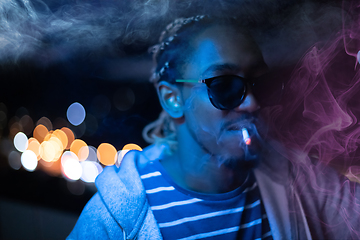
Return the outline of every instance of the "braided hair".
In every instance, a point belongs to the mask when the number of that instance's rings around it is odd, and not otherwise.
[[[190,43],[194,36],[198,35],[207,28],[214,25],[228,25],[241,28],[244,32],[244,21],[234,17],[224,18],[215,17],[207,15],[198,15],[187,18],[179,18],[170,23],[161,34],[159,39],[159,43],[150,48],[153,58],[153,67],[150,81],[156,85],[161,81],[166,81],[175,84],[181,84],[175,82],[176,79],[180,79],[181,68],[191,56],[189,53],[191,49]],[[155,143],[167,144],[173,151],[176,147],[176,136],[175,127],[172,118],[163,110],[158,119],[145,127],[143,131],[143,138],[149,143]]]

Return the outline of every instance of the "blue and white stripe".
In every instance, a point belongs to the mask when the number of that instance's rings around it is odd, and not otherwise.
[[[229,193],[221,194],[205,194],[195,193],[181,188],[172,181],[159,162],[154,162],[154,164],[150,164],[144,169],[140,171],[142,181],[143,181],[149,203],[164,239],[236,239],[240,236],[243,239],[272,239],[269,223],[262,203],[259,190],[254,177],[250,178],[243,186],[236,190]]]

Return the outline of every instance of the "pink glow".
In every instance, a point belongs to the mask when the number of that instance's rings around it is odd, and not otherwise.
[[[354,226],[354,215],[359,216],[359,204],[354,182],[360,180],[360,151],[358,147],[360,143],[360,72],[358,62],[358,53],[360,49],[360,4],[353,2],[343,15],[344,19],[343,29],[330,42],[315,44],[300,61],[296,67],[286,87],[283,105],[264,110],[271,125],[269,129],[277,129],[267,135],[281,141],[286,148],[272,146],[282,155],[287,157],[296,169],[294,187],[300,189],[305,189],[306,184],[313,188],[314,202],[318,199],[328,199],[323,207],[324,215],[341,216],[343,222],[335,222],[335,217],[321,223],[343,231],[346,226],[354,239],[360,239],[360,233],[358,226]],[[332,170],[323,166],[328,164],[347,177],[334,178]],[[306,217],[317,220],[325,219],[318,212]],[[300,198],[307,195],[300,194]],[[289,153],[283,153],[290,149]]]

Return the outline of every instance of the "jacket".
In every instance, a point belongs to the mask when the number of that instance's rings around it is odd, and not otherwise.
[[[312,163],[308,158],[306,162],[299,163],[297,167],[285,157],[278,155],[269,157],[273,161],[265,161],[257,167],[254,171],[267,214],[274,239],[360,239],[360,189],[358,185],[342,177],[329,167],[319,164]],[[146,194],[137,169],[141,167],[150,159],[155,159],[160,156],[156,152],[156,146],[152,146],[143,152],[131,151],[122,160],[120,168],[115,166],[107,167],[97,178],[95,182],[98,191],[85,206],[73,230],[67,239],[162,239],[158,226],[146,198]]]

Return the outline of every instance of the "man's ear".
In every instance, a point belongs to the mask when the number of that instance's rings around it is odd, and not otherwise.
[[[172,118],[181,118],[183,115],[183,107],[181,101],[180,92],[178,88],[174,85],[165,81],[161,81],[157,86],[157,90],[161,106]]]

